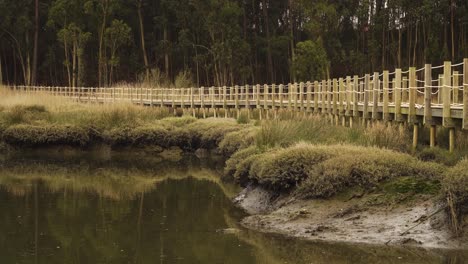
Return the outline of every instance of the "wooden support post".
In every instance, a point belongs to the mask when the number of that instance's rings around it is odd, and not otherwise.
[[[453,123],[451,117],[451,85],[451,75],[452,71],[451,66],[451,62],[447,61],[445,62],[444,63],[444,70],[443,85],[442,89],[443,111],[443,126],[448,127],[453,127]]]
[[[185,90],[184,88],[180,88],[181,92],[181,107],[183,111],[185,108]]]
[[[463,117],[462,128],[466,130],[468,129],[468,59],[464,59],[463,76]]]
[[[196,115],[194,103],[194,89],[192,86],[190,89],[190,109],[191,107],[193,117],[196,117]]]
[[[418,139],[419,127],[417,123],[413,124],[413,146],[412,144],[413,149],[416,149],[418,144]]]
[[[454,152],[455,148],[455,127],[450,127],[449,130],[449,152],[452,153]]]
[[[292,85],[290,82],[288,85],[288,110],[291,111],[292,109]]]
[[[409,87],[408,85],[409,93],[409,101],[408,118],[408,122],[414,124],[418,123],[417,117],[416,114],[416,106],[415,108],[417,91],[416,74],[416,68],[414,67],[410,67],[409,70]]]
[[[333,80],[329,79],[327,85],[327,112],[330,116],[332,113],[332,98],[333,92],[332,87],[332,81]]]
[[[389,73],[386,69],[386,71],[383,71],[383,120],[387,121],[391,120],[389,113],[389,91],[390,87],[389,82]]]
[[[393,89],[394,96],[395,110],[395,120],[399,122],[403,121],[401,109],[402,88],[401,83],[402,77],[402,73],[401,69],[396,69],[395,72],[395,81]]]
[[[140,86],[140,104],[142,107],[143,103],[143,88],[144,87]]]
[[[268,108],[268,104],[266,103],[268,103],[267,99],[268,99],[269,88],[267,84],[264,84],[263,89],[264,87],[263,96],[263,107],[266,111]]]
[[[431,148],[435,147],[436,141],[436,125],[431,125],[430,128],[430,146]]]
[[[365,120],[369,118],[369,98],[370,80],[370,75],[368,74],[365,75],[364,88],[364,96],[363,115],[363,119]]]

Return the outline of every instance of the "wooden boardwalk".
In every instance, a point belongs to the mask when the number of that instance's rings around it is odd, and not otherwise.
[[[242,109],[260,109],[260,119],[263,112],[277,111],[283,109],[308,113],[324,114],[345,125],[351,125],[358,120],[364,123],[374,120],[390,121],[414,125],[415,140],[417,145],[418,126],[422,124],[430,126],[432,147],[435,143],[435,130],[438,125],[444,126],[450,130],[450,148],[453,149],[455,129],[468,130],[468,58],[461,63],[455,64],[447,62],[439,66],[426,65],[419,69],[412,67],[405,71],[397,69],[393,72],[386,71],[372,74],[311,82],[281,85],[247,85],[228,87],[173,88],[121,87],[107,87],[103,88],[85,87],[10,86],[13,90],[25,92],[42,92],[69,97],[82,102],[109,103],[125,101],[143,105],[190,109],[201,109],[204,113],[208,108],[216,113],[220,109],[234,109],[238,112]]]

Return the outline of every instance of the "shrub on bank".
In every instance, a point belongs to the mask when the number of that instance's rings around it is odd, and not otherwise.
[[[223,139],[225,135],[231,132],[238,131],[246,127],[237,124],[235,120],[227,119],[213,119],[209,118],[209,119],[200,120],[191,124],[187,126],[188,131],[190,131],[199,143],[201,148],[212,149],[218,147],[220,143]]]
[[[224,156],[228,157],[236,152],[241,149],[246,148],[255,144],[255,139],[259,129],[258,127],[250,127],[237,131],[231,132],[226,134],[220,142],[218,146],[221,152]]]
[[[374,148],[345,145],[316,145],[301,143],[287,148],[269,150],[263,153],[249,148],[236,153],[227,163],[226,173],[231,174],[240,182],[250,181],[258,183],[276,191],[289,191],[296,187],[298,194],[308,197],[329,197],[348,187],[359,185],[365,187],[372,186],[382,181],[401,176],[409,176],[434,178],[441,175],[444,167],[434,163],[422,162],[409,155],[389,150]]]
[[[39,126],[27,125],[14,125],[5,129],[2,136],[4,141],[10,145],[27,146],[33,147],[36,146],[59,145],[84,146],[90,142],[89,133],[88,131],[82,128],[74,126],[44,125]]]
[[[451,226],[453,231],[457,234],[459,234],[461,230],[463,218],[468,212],[468,159],[464,159],[451,168],[446,171],[445,176],[442,182],[442,185],[444,189],[449,210],[449,215],[451,219]]]

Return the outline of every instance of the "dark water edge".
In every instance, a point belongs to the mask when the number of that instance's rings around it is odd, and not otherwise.
[[[376,246],[333,243],[321,243],[300,240],[242,229],[238,223],[246,214],[232,204],[231,199],[240,190],[235,184],[223,182],[221,178],[224,160],[214,156],[201,160],[193,156],[184,156],[180,161],[169,161],[129,152],[66,155],[62,153],[36,153],[28,152],[0,158],[0,263],[321,263],[333,264],[350,263],[468,263],[468,252],[430,249],[384,247]]]

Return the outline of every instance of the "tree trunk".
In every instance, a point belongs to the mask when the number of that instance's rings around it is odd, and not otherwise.
[[[455,45],[454,28],[454,4],[455,6],[454,0],[451,0],[451,8],[450,6],[451,12],[451,59],[454,63],[455,59]]]
[[[293,0],[289,0],[289,13],[290,41],[291,56],[290,60],[290,64],[291,80],[292,78],[293,82],[296,82],[296,78],[295,73],[292,66],[295,59],[295,48],[294,37],[294,33],[293,12]]]
[[[38,46],[39,26],[39,0],[35,0],[35,24],[34,43],[33,58],[32,73],[31,80],[31,84],[34,85],[36,84],[37,73],[38,55]]]
[[[268,80],[271,84],[275,82],[272,56],[270,39],[269,22],[268,15],[267,4],[266,0],[262,0],[262,7],[264,19],[266,35],[267,45],[267,62],[269,74],[269,80]]]
[[[142,1],[144,0],[137,0],[137,5],[139,21],[140,33],[141,43],[141,47],[143,55],[144,62],[145,68],[145,82],[148,83],[149,81],[150,76],[150,72],[147,54],[145,46],[145,35],[143,22],[142,11],[141,12],[142,5]]]
[[[99,40],[98,62],[98,73],[99,87],[105,86],[105,81],[104,74],[107,75],[105,68],[106,68],[105,62],[105,58],[104,39],[105,29],[107,21],[108,7],[108,0],[102,0],[102,12],[103,10],[102,18],[103,20],[101,26]]]
[[[77,45],[76,40],[73,41],[72,56],[72,87],[76,87],[77,79],[76,77],[77,73]]]
[[[169,56],[167,48],[168,48],[168,37],[167,22],[164,27],[163,37],[164,39],[165,49],[164,53],[165,52],[164,58],[165,64],[165,70],[166,76],[169,80],[170,78],[169,61]]]

